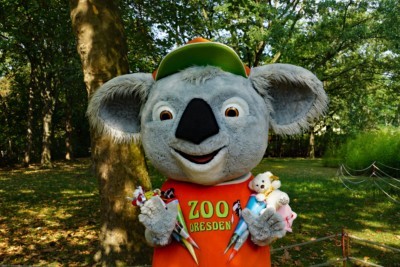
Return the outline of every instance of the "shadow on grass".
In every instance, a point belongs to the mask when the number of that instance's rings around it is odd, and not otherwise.
[[[88,159],[74,164],[65,164],[51,170],[42,170],[33,168],[8,171],[0,171],[0,265],[84,266],[93,264],[93,256],[98,247],[98,235],[100,215],[97,180],[90,174]],[[400,207],[391,202],[381,194],[368,188],[355,192],[347,190],[335,176],[336,169],[323,167],[320,160],[288,159],[264,159],[252,173],[256,174],[269,170],[280,177],[282,184],[281,189],[290,195],[292,209],[300,215],[294,222],[293,228],[294,232],[273,244],[273,249],[339,233],[345,228],[352,234],[358,237],[400,248]],[[304,247],[299,247],[273,254],[272,259],[275,266],[307,266],[324,262],[341,257],[341,249],[338,245],[339,237],[335,240],[330,240]],[[400,255],[369,246],[355,244],[350,248],[354,256],[362,259],[367,258],[372,262],[386,266],[395,266],[395,262],[400,262]],[[164,178],[150,166],[150,173],[153,178],[153,188],[160,187]]]
[[[356,191],[349,190],[343,186],[340,180],[335,177],[336,169],[323,167],[320,160],[284,159],[264,159],[256,169],[254,174],[268,170],[281,178],[282,184],[281,189],[289,194],[293,210],[297,212],[299,216],[294,222],[294,234],[289,234],[283,239],[276,242],[273,247],[278,247],[307,241],[317,238],[339,233],[344,228],[353,235],[398,248],[400,248],[400,233],[398,225],[400,224],[400,207],[378,192],[374,192],[371,188],[361,188]],[[306,266],[320,263],[341,257],[341,248],[337,246],[337,240],[319,243],[308,247],[303,247],[292,250],[290,254],[285,254],[274,255],[276,265],[281,266],[289,263],[295,265]],[[384,253],[375,247],[361,246],[355,246],[352,251],[362,259],[365,257],[376,263],[386,266],[395,266],[396,262],[400,262],[400,255],[388,251]]]
[[[79,266],[91,264],[94,252],[98,246],[97,235],[99,212],[97,181],[88,171],[89,161],[85,160],[71,165],[66,164],[50,170],[44,170],[32,168],[9,171],[0,171],[0,264],[47,265],[60,266],[58,265]]]

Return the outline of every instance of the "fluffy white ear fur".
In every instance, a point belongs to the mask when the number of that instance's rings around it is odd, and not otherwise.
[[[136,73],[119,76],[110,80],[103,85],[94,93],[89,102],[87,114],[91,127],[100,134],[111,136],[116,142],[125,142],[134,141],[138,142],[140,138],[140,110],[148,95],[150,89],[154,81],[151,74],[143,73]]]
[[[272,104],[270,126],[276,134],[290,135],[300,133],[309,127],[312,120],[319,117],[325,112],[328,102],[328,98],[323,88],[322,82],[313,74],[309,71],[300,67],[288,64],[271,64],[253,68],[249,77],[252,82],[254,87],[265,100],[268,106]]]
[[[281,181],[279,180],[275,180],[271,182],[271,186],[275,189],[277,189],[281,187]]]

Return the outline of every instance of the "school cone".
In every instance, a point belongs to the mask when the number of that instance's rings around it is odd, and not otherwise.
[[[198,266],[198,262],[197,257],[194,250],[193,246],[185,239],[181,239],[181,240],[184,245],[188,250],[192,257]]]
[[[229,262],[235,257],[239,250],[246,241],[249,235],[249,231],[247,229],[239,238],[236,242],[230,255],[228,261]]]
[[[224,254],[236,243],[240,240],[240,237],[244,234],[248,227],[246,223],[242,217],[241,217],[229,242],[224,252]],[[263,201],[257,201],[256,198],[255,194],[251,194],[249,198],[248,202],[246,206],[250,211],[258,215],[261,211],[263,209],[267,206],[266,205]]]

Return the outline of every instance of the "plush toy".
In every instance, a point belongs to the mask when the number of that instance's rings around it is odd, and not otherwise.
[[[261,215],[244,208],[241,213],[248,226],[249,235],[234,258],[228,262],[229,254],[224,252],[239,220],[235,207],[245,207],[252,192],[247,183],[253,178],[251,171],[263,158],[267,146],[269,129],[284,135],[297,134],[308,128],[310,122],[323,113],[328,101],[321,82],[310,72],[302,68],[287,64],[272,64],[249,69],[241,61],[238,55],[227,45],[198,38],[176,49],[165,55],[154,74],[138,73],[119,76],[105,83],[91,98],[88,109],[88,116],[92,127],[100,133],[109,135],[118,142],[141,141],[146,155],[153,165],[168,178],[160,190],[174,189],[175,198],[179,200],[180,208],[174,202],[163,204],[157,196],[147,200],[141,208],[139,219],[145,226],[145,236],[148,243],[155,246],[152,266],[198,266],[187,249],[173,239],[178,214],[183,214],[189,234],[201,249],[194,249],[200,266],[270,266],[269,242],[286,235],[283,217],[270,208]]]
[[[249,182],[249,188],[258,193],[256,196],[257,201],[262,201],[266,202],[268,208],[272,208],[277,211],[281,206],[289,203],[289,197],[286,193],[279,190],[281,183],[278,177],[273,175],[271,172],[266,172],[257,175],[254,179]]]
[[[284,220],[285,226],[285,230],[288,232],[292,232],[292,227],[293,221],[297,218],[297,214],[294,212],[292,210],[288,203],[287,205],[282,205],[277,211],[277,213],[281,215]]]
[[[249,182],[249,188],[257,193],[256,197],[257,201],[261,201],[266,203],[266,208],[261,210],[261,213],[265,212],[267,208],[268,209],[272,209],[282,216],[284,220],[285,226],[285,231],[292,232],[292,228],[293,221],[297,218],[297,214],[293,212],[289,204],[290,200],[288,194],[278,189],[282,186],[279,178],[268,171],[264,173],[258,174],[254,179]]]

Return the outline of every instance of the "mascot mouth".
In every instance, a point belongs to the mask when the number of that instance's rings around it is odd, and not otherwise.
[[[182,171],[188,179],[197,183],[202,184],[212,184],[215,182],[212,178],[220,177],[224,171],[226,163],[227,157],[227,148],[224,146],[210,153],[206,152],[208,154],[202,154],[196,153],[190,154],[177,149],[171,149],[171,154],[176,160]]]
[[[211,153],[203,155],[191,155],[178,150],[174,150],[187,160],[196,164],[206,164],[213,160],[214,158],[219,152],[222,148]]]

